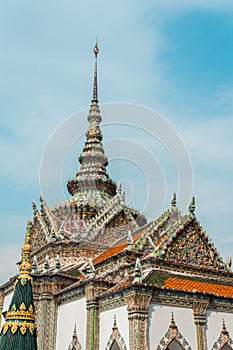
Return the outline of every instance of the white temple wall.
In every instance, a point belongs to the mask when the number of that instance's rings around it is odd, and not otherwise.
[[[229,331],[229,335],[233,340],[233,314],[227,313],[217,312],[207,311],[207,322],[206,326],[207,344],[207,348],[211,350],[213,346],[221,334],[222,326],[223,319],[224,319],[226,326],[228,333]]]
[[[170,324],[172,311],[173,312],[175,321],[179,331],[189,344],[192,350],[196,350],[196,330],[194,322],[193,311],[190,309],[171,306],[167,306],[161,305],[151,304],[149,310],[149,350],[156,350],[157,347],[160,341],[164,336],[168,329]]]
[[[76,322],[76,327],[78,339],[83,349],[85,349],[86,343],[86,300],[87,299],[83,298],[69,303],[63,304],[58,306],[57,328],[56,341],[56,350],[67,350],[71,343],[74,330],[74,326]]]
[[[2,312],[3,312],[7,311],[12,299],[13,293],[13,292],[10,293],[5,295],[4,300]],[[2,319],[1,326],[2,328],[2,326],[5,321],[4,317],[2,315]]]
[[[126,306],[122,306],[117,308],[106,311],[100,313],[100,350],[104,350],[112,333],[112,329],[114,320],[114,315],[116,315],[116,318],[118,329],[120,333],[123,338],[128,350],[129,350],[129,326],[128,319],[127,310]]]

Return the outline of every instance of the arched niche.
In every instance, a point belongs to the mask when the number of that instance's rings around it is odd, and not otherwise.
[[[178,330],[178,327],[176,326],[173,313],[172,313],[170,325],[168,329],[168,330],[164,336],[160,341],[159,345],[157,346],[156,350],[191,350],[191,348],[186,340],[181,334]]]

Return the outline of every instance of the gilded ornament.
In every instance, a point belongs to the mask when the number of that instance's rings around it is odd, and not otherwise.
[[[12,335],[13,334],[15,334],[17,332],[18,328],[18,323],[14,322],[11,328]]]
[[[23,336],[26,332],[27,330],[27,326],[24,322],[23,324],[20,328],[20,330]]]

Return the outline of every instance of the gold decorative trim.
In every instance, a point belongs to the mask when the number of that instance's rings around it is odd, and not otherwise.
[[[32,323],[28,323],[24,321],[25,322],[5,322],[2,329],[3,334],[5,335],[10,328],[11,332],[13,335],[17,333],[18,330],[20,330],[21,334],[24,335],[26,334],[27,330],[29,331],[32,336],[34,335],[35,327],[36,326]]]

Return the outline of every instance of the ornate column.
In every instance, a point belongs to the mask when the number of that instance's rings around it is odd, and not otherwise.
[[[53,283],[43,283],[34,285],[34,293],[35,313],[37,332],[37,338],[38,350],[53,350],[55,347],[55,340],[56,326],[57,308],[57,304],[54,297],[54,287]]]
[[[208,301],[200,301],[196,300],[198,301],[194,301],[193,306],[194,322],[196,326],[196,332],[197,346],[197,350],[207,350],[207,346],[206,331],[205,327],[206,323],[206,312],[208,305]]]
[[[99,348],[99,305],[97,297],[98,294],[102,289],[98,286],[93,283],[91,283],[86,286],[86,308],[87,312],[86,331],[86,350],[98,350]]]
[[[152,295],[148,293],[140,291],[135,291],[124,295],[124,299],[126,303],[128,312],[129,326],[129,334],[130,350],[148,350],[148,312],[151,299]]]

